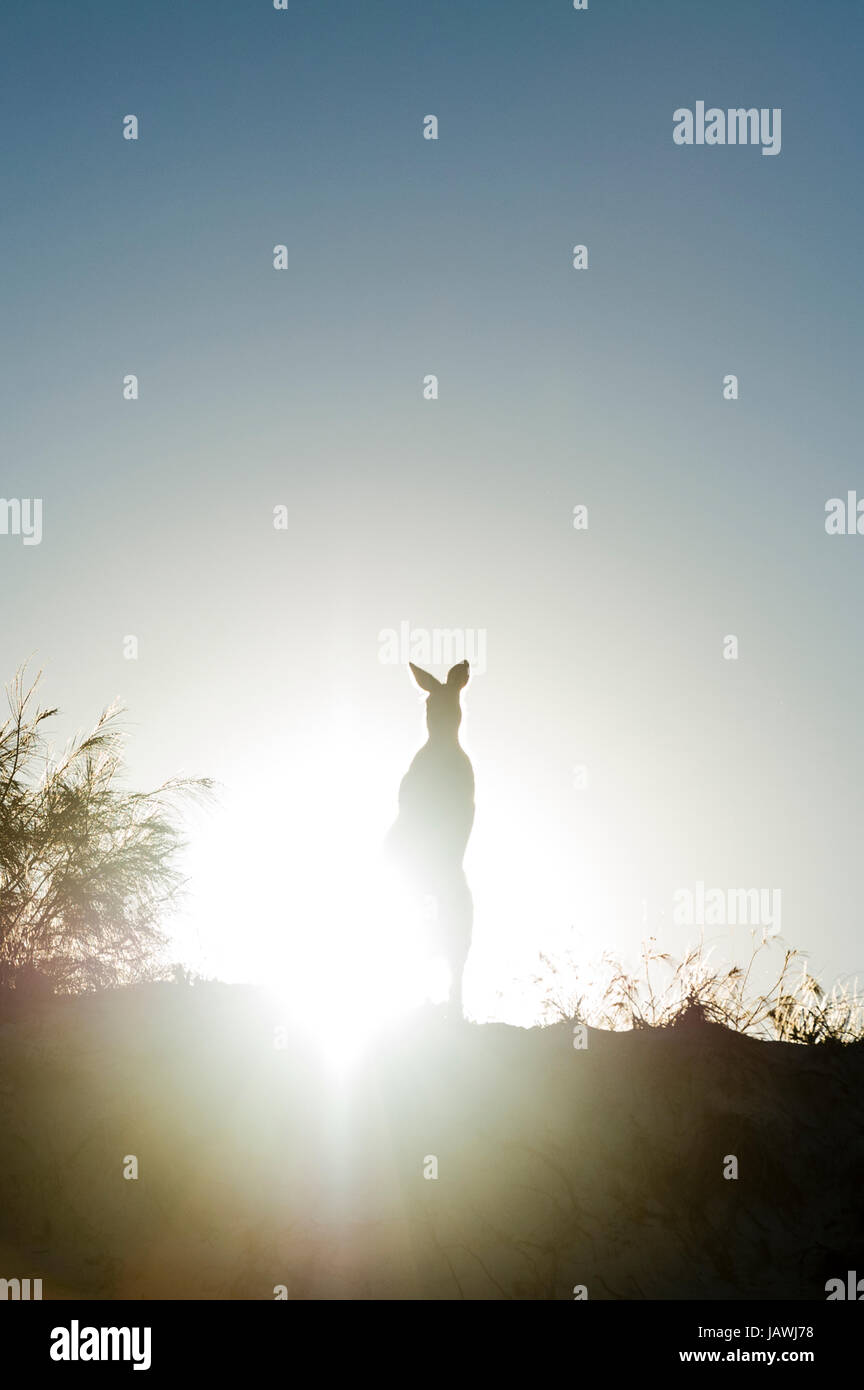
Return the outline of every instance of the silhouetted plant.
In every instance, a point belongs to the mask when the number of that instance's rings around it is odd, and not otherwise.
[[[535,976],[534,983],[546,989],[543,1005],[545,1021],[572,1020],[611,1030],[631,1028],[679,1028],[696,1023],[718,1023],[737,1032],[774,1040],[807,1043],[849,1043],[864,1038],[864,1000],[854,986],[839,983],[828,993],[805,968],[803,952],[783,947],[783,959],[767,987],[756,989],[751,983],[755,963],[772,944],[768,939],[754,946],[749,964],[713,969],[702,941],[678,961],[657,949],[654,937],[642,946],[641,970],[633,974],[606,952],[600,965],[606,978],[600,988],[579,989],[580,966],[568,955],[555,959],[541,953],[542,974]]]
[[[58,991],[75,991],[153,977],[166,941],[159,922],[177,899],[183,885],[175,860],[184,843],[175,819],[178,798],[210,792],[210,780],[172,779],[150,792],[132,792],[121,786],[123,734],[116,723],[122,707],[109,706],[88,735],[74,738],[56,759],[42,728],[59,711],[37,707],[35,697],[40,675],[27,687],[22,669],[7,690],[11,715],[0,727],[0,983],[24,986],[39,973]]]

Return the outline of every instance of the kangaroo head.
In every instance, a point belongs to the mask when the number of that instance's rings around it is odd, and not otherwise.
[[[450,668],[446,682],[442,683],[429,673],[409,662],[410,669],[417,683],[428,695],[426,706],[427,727],[430,735],[457,736],[462,714],[460,703],[460,693],[469,679],[469,662],[465,660]]]

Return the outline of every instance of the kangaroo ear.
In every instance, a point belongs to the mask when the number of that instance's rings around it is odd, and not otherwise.
[[[447,681],[447,686],[451,688],[461,689],[467,684],[469,677],[469,664],[467,660],[453,666],[448,674]]]
[[[424,690],[430,693],[435,690],[441,688],[441,683],[433,676],[410,662],[409,663],[410,669],[418,685]]]

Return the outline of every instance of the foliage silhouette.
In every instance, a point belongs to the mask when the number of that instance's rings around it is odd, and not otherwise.
[[[124,736],[117,723],[123,709],[115,704],[106,709],[88,735],[75,737],[56,758],[43,730],[58,709],[38,707],[36,695],[41,673],[28,685],[22,667],[7,690],[11,715],[0,727],[0,984],[35,993],[39,985],[48,991],[71,992],[154,977],[166,939],[158,923],[176,902],[184,884],[175,862],[184,843],[177,824],[177,803],[185,797],[207,795],[214,785],[207,779],[172,779],[150,792],[129,791],[122,786]]]

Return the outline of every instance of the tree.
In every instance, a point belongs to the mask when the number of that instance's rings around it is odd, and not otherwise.
[[[178,803],[189,796],[206,796],[214,786],[209,779],[172,779],[151,792],[133,792],[122,787],[124,734],[117,724],[123,708],[116,704],[105,710],[90,734],[73,739],[59,758],[55,758],[42,726],[59,711],[39,708],[34,699],[41,674],[27,687],[22,668],[7,689],[11,716],[0,727],[0,984],[19,983],[38,969],[59,992],[70,992],[154,977],[167,939],[159,925],[166,912],[175,905],[184,883],[175,863],[184,841],[177,823]]]

